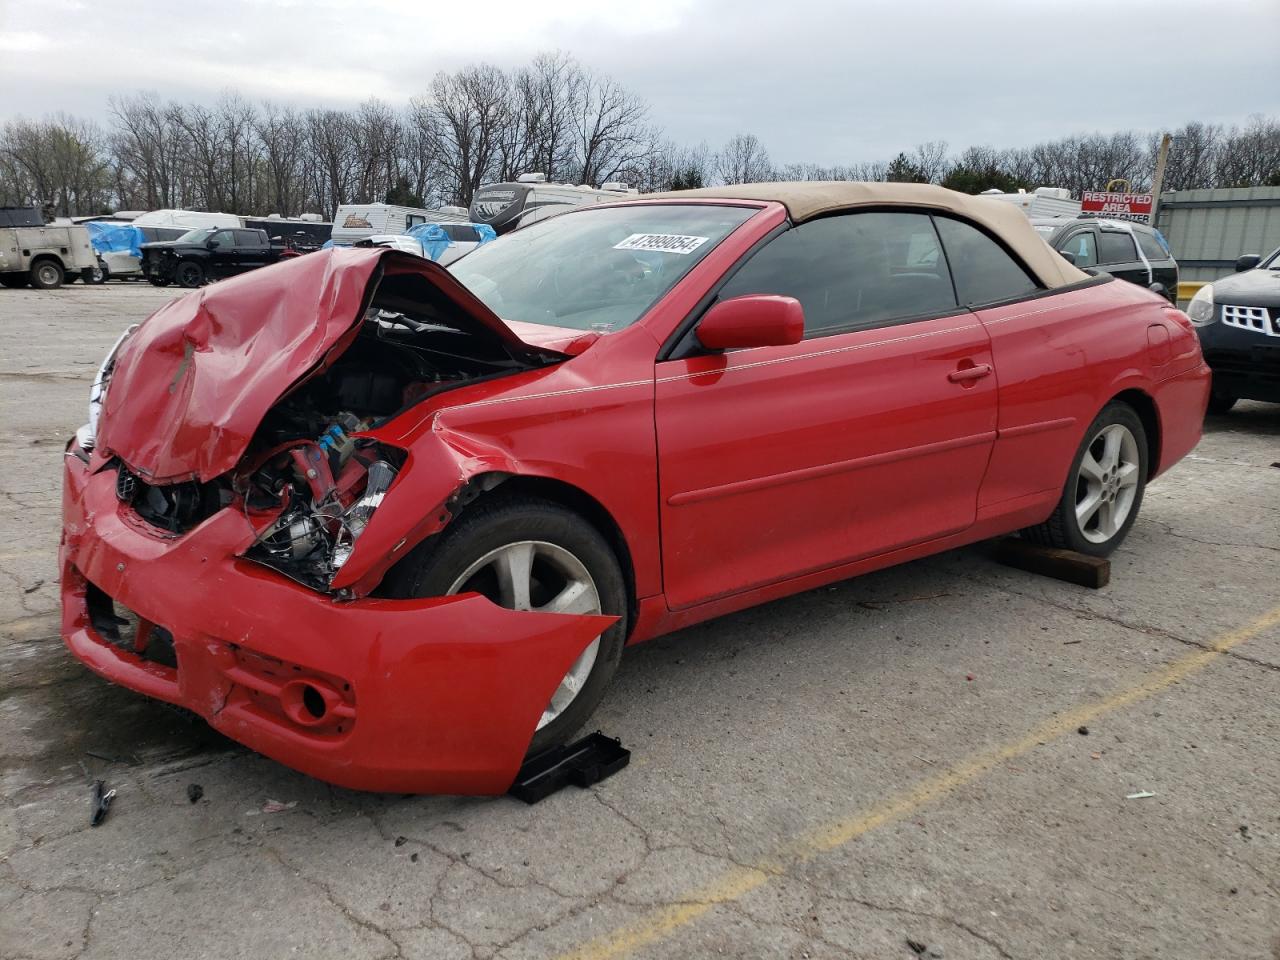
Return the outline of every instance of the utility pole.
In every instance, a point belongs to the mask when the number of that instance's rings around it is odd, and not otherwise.
[[[1165,133],[1162,137],[1157,156],[1152,185],[1152,208],[1150,218],[1150,225],[1156,228],[1158,209],[1168,155],[1173,138],[1171,134]]]

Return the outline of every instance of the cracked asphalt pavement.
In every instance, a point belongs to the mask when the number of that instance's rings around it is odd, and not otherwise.
[[[1243,402],[1230,416],[1211,418],[1196,452],[1153,486],[1106,589],[1091,591],[996,565],[979,545],[749,610],[630,650],[595,724],[634,750],[630,768],[587,792],[572,787],[531,808],[511,799],[378,796],[333,789],[250,753],[160,706],[99,680],[69,657],[58,636],[56,553],[62,444],[83,419],[95,366],[120,331],[174,295],[141,284],[0,292],[0,405],[6,416],[0,445],[0,953],[1,958],[271,957],[416,958],[668,957],[889,958],[1280,958],[1280,468],[1280,407]],[[89,829],[89,784],[100,777],[119,792],[105,824]]]

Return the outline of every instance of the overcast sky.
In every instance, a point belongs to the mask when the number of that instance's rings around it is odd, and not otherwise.
[[[137,0],[106,4],[81,0],[0,0],[0,120],[61,110],[102,119],[110,95],[148,89],[172,98],[212,101],[223,88],[303,106],[348,106],[372,95],[398,104],[423,91],[434,72],[483,60],[505,67],[518,67],[538,51],[560,49],[619,79],[652,104],[652,118],[677,142],[720,144],[737,131],[757,133],[777,163],[806,160],[829,164],[884,159],[923,140],[944,139],[956,150],[977,142],[1009,147],[1079,131],[1158,128],[1195,120],[1242,124],[1252,113],[1280,114],[1280,0],[1082,0],[834,2],[830,0],[657,0],[614,4],[583,0],[525,2],[446,0],[215,0],[197,5]]]

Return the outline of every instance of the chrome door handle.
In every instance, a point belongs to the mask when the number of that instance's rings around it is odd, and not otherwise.
[[[992,373],[992,367],[988,364],[980,364],[972,366],[958,369],[948,374],[948,378],[951,382],[956,383],[972,382],[985,377]]]

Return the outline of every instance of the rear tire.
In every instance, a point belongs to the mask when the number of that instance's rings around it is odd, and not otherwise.
[[[105,284],[109,277],[109,271],[105,264],[99,262],[94,268],[87,282],[96,285],[100,285]]]
[[[544,714],[543,724],[533,735],[529,756],[566,742],[594,712],[617,668],[626,639],[628,602],[625,582],[613,551],[598,531],[578,515],[556,503],[534,499],[499,499],[473,505],[439,535],[429,538],[394,571],[388,582],[390,595],[402,598],[433,597],[476,590],[506,608],[540,609],[569,594],[575,581],[563,573],[567,568],[588,576],[575,585],[595,591],[599,611],[620,619],[601,635],[590,667],[574,675],[591,652],[590,647],[570,670]],[[485,564],[508,549],[530,551],[525,604],[502,595],[502,585]],[[576,693],[564,684],[577,683]],[[570,697],[557,707],[557,698]]]
[[[30,284],[37,289],[56,289],[62,286],[64,279],[64,272],[62,266],[54,260],[40,260],[32,266],[30,273]]]
[[[1089,427],[1071,466],[1061,499],[1047,522],[1020,531],[1023,538],[1034,543],[1100,557],[1107,557],[1123,542],[1139,513],[1148,474],[1148,447],[1144,426],[1133,408],[1122,402],[1109,403]]]

